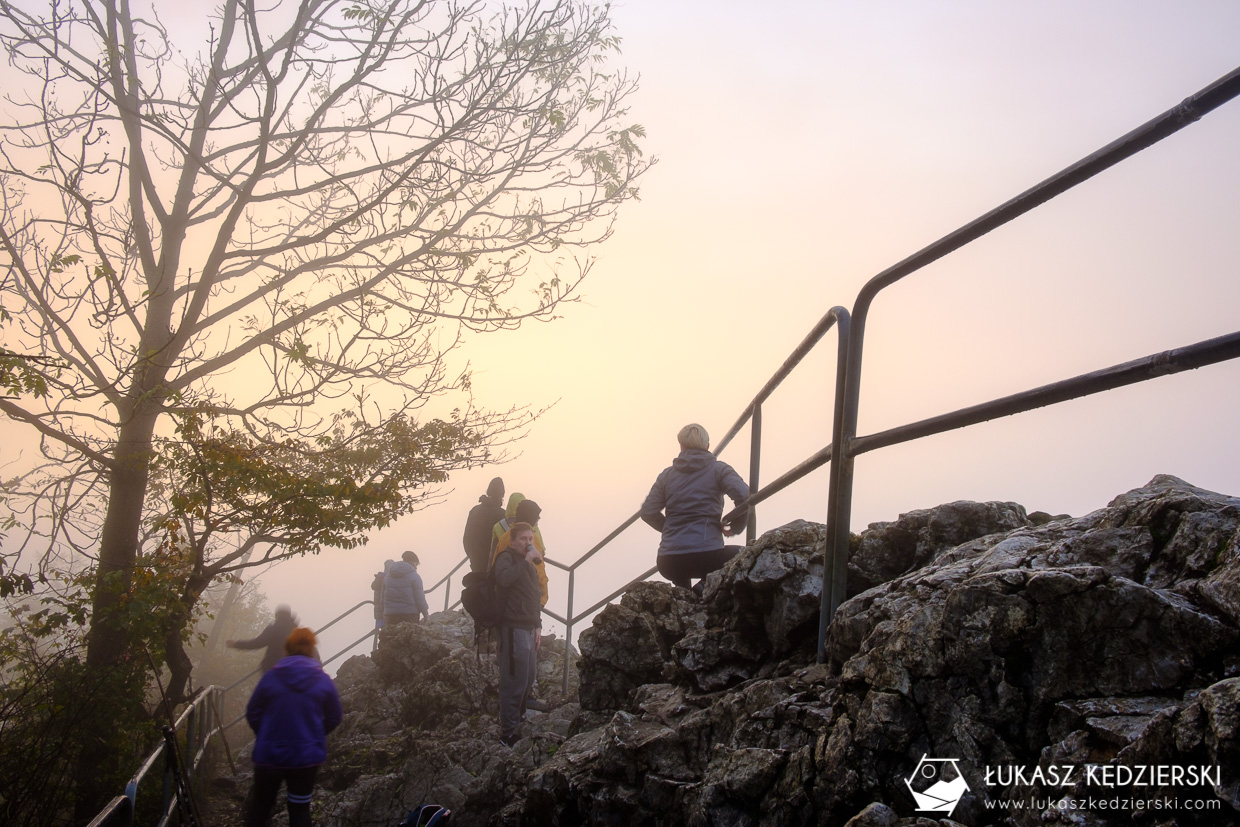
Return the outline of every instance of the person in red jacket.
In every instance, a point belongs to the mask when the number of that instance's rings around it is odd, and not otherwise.
[[[256,687],[247,705],[246,718],[256,737],[252,753],[254,765],[254,782],[245,818],[245,827],[264,827],[269,824],[272,811],[281,783],[286,784],[289,827],[311,827],[310,806],[315,777],[327,754],[326,737],[342,721],[342,710],[337,690],[317,659],[316,641],[313,630],[298,627],[289,635],[285,643],[286,656],[264,675]]]

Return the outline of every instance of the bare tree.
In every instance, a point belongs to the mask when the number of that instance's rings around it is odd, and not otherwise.
[[[230,443],[290,472],[323,472],[317,453],[424,448],[427,463],[417,471],[389,461],[341,472],[337,484],[409,498],[453,467],[484,460],[488,447],[520,425],[524,412],[481,413],[468,403],[469,375],[450,372],[444,358],[466,331],[491,331],[551,317],[559,303],[572,299],[589,266],[580,250],[609,236],[613,216],[647,166],[624,108],[634,82],[605,62],[617,46],[606,10],[579,0],[534,0],[505,9],[467,0],[323,0],[263,4],[225,0],[208,19],[167,24],[153,6],[140,8],[125,0],[53,0],[46,6],[0,0],[0,36],[11,65],[0,129],[0,300],[6,385],[0,411],[38,435],[46,464],[6,487],[34,504],[21,518],[56,545],[97,555],[87,664],[104,665],[129,654],[124,609],[136,569],[159,543],[208,545],[212,533],[245,529],[243,517],[263,513],[265,494],[240,493],[222,510],[228,465],[211,465],[211,453]],[[187,599],[242,558],[244,542],[214,558],[202,551],[185,561]],[[318,536],[301,524],[298,552],[360,537],[365,520]],[[464,401],[455,416],[415,425],[427,402],[457,392]],[[196,480],[198,500],[174,507],[168,495],[171,479]],[[186,55],[182,29],[201,25],[202,52]],[[286,541],[297,532],[262,524],[255,541]],[[153,462],[174,452],[181,451],[177,468]]]

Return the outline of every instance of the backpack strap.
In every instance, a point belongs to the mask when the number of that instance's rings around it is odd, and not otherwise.
[[[447,824],[451,816],[451,811],[439,805],[428,804],[419,806],[409,812],[405,820],[401,823],[400,827],[435,827],[441,823]]]
[[[452,811],[438,805],[423,805],[420,810],[418,827],[434,827],[442,821],[448,821]]]

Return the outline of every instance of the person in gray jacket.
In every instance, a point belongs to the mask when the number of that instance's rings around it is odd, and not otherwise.
[[[518,522],[511,529],[511,544],[497,556],[494,566],[494,578],[503,606],[497,633],[497,657],[499,669],[499,706],[502,743],[511,747],[517,740],[516,730],[523,718],[536,675],[537,654],[541,639],[541,594],[536,564],[541,557],[534,543],[534,530],[528,523]]]
[[[659,475],[642,505],[640,515],[643,520],[661,533],[657,562],[659,573],[675,585],[689,589],[691,579],[703,577],[719,569],[742,549],[738,546],[725,546],[723,537],[741,533],[748,520],[748,487],[732,467],[716,458],[709,451],[709,435],[701,425],[691,424],[681,429],[677,437],[681,451],[670,466]],[[725,493],[739,509],[726,526],[722,521]]]
[[[417,571],[420,558],[412,551],[404,551],[400,561],[386,561],[383,582],[383,610],[384,628],[389,628],[396,623],[409,622],[416,622],[423,617],[428,617],[429,613],[422,580]]]

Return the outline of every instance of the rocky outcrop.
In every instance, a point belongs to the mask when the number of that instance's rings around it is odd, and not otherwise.
[[[509,823],[588,824],[910,824],[919,823],[909,780],[925,758],[955,759],[970,787],[951,815],[962,824],[1225,824],[1240,821],[1238,744],[1236,587],[1240,584],[1240,502],[1164,476],[1085,517],[1029,521],[1019,505],[959,503],[903,516],[854,539],[851,570],[874,584],[845,603],[830,628],[826,664],[814,664],[812,644],[821,571],[821,527],[798,523],[764,536],[709,583],[701,603],[686,591],[651,583],[599,617],[591,635],[582,636],[583,682],[605,682],[608,690],[583,690],[583,703],[602,724],[571,739],[530,778],[528,794],[500,818]],[[1125,783],[1118,767],[1215,767],[1202,784],[1170,783],[1170,769],[1152,787]],[[1129,807],[1072,809],[1103,797]],[[1073,765],[1078,773],[1062,785],[1050,768]],[[624,639],[642,649],[599,648],[599,642]],[[1199,800],[1222,810],[1187,810]]]
[[[329,738],[329,759],[318,775],[314,804],[315,823],[337,825],[393,825],[418,804],[435,802],[455,811],[454,825],[486,824],[492,815],[520,795],[530,773],[552,756],[566,739],[578,713],[576,672],[572,671],[568,694],[562,693],[563,657],[575,657],[562,639],[544,635],[538,666],[537,690],[546,712],[529,711],[522,739],[513,749],[499,743],[497,674],[493,642],[484,636],[481,647],[475,647],[473,620],[457,611],[435,613],[424,623],[399,625],[383,630],[374,656],[354,656],[341,665],[335,677],[344,713],[342,724]],[[238,823],[249,774],[243,770],[241,776],[216,779],[209,808],[214,824]],[[286,823],[280,811],[273,823]],[[240,757],[248,760],[248,747]]]
[[[848,569],[848,596],[853,597],[873,587],[931,563],[939,553],[976,538],[1009,532],[1032,524],[1023,507],[1014,503],[960,501],[933,509],[917,510],[901,515],[898,521],[875,523],[852,544]]]
[[[706,582],[702,596],[658,582],[634,586],[581,636],[579,699],[554,696],[552,712],[533,716],[515,749],[500,746],[494,719],[494,665],[474,653],[469,620],[447,612],[388,636],[375,658],[354,658],[337,677],[347,710],[317,797],[325,824],[388,824],[404,809],[431,800],[454,808],[454,824],[810,825],[1207,825],[1240,823],[1240,501],[1161,476],[1084,518],[1030,516],[1012,503],[954,503],[875,525],[852,540],[849,598],[831,624],[823,664],[816,654],[824,527],[800,521],[767,533]],[[563,642],[549,641],[539,688],[556,689]],[[958,801],[936,813],[917,811],[939,789],[954,790]]]

